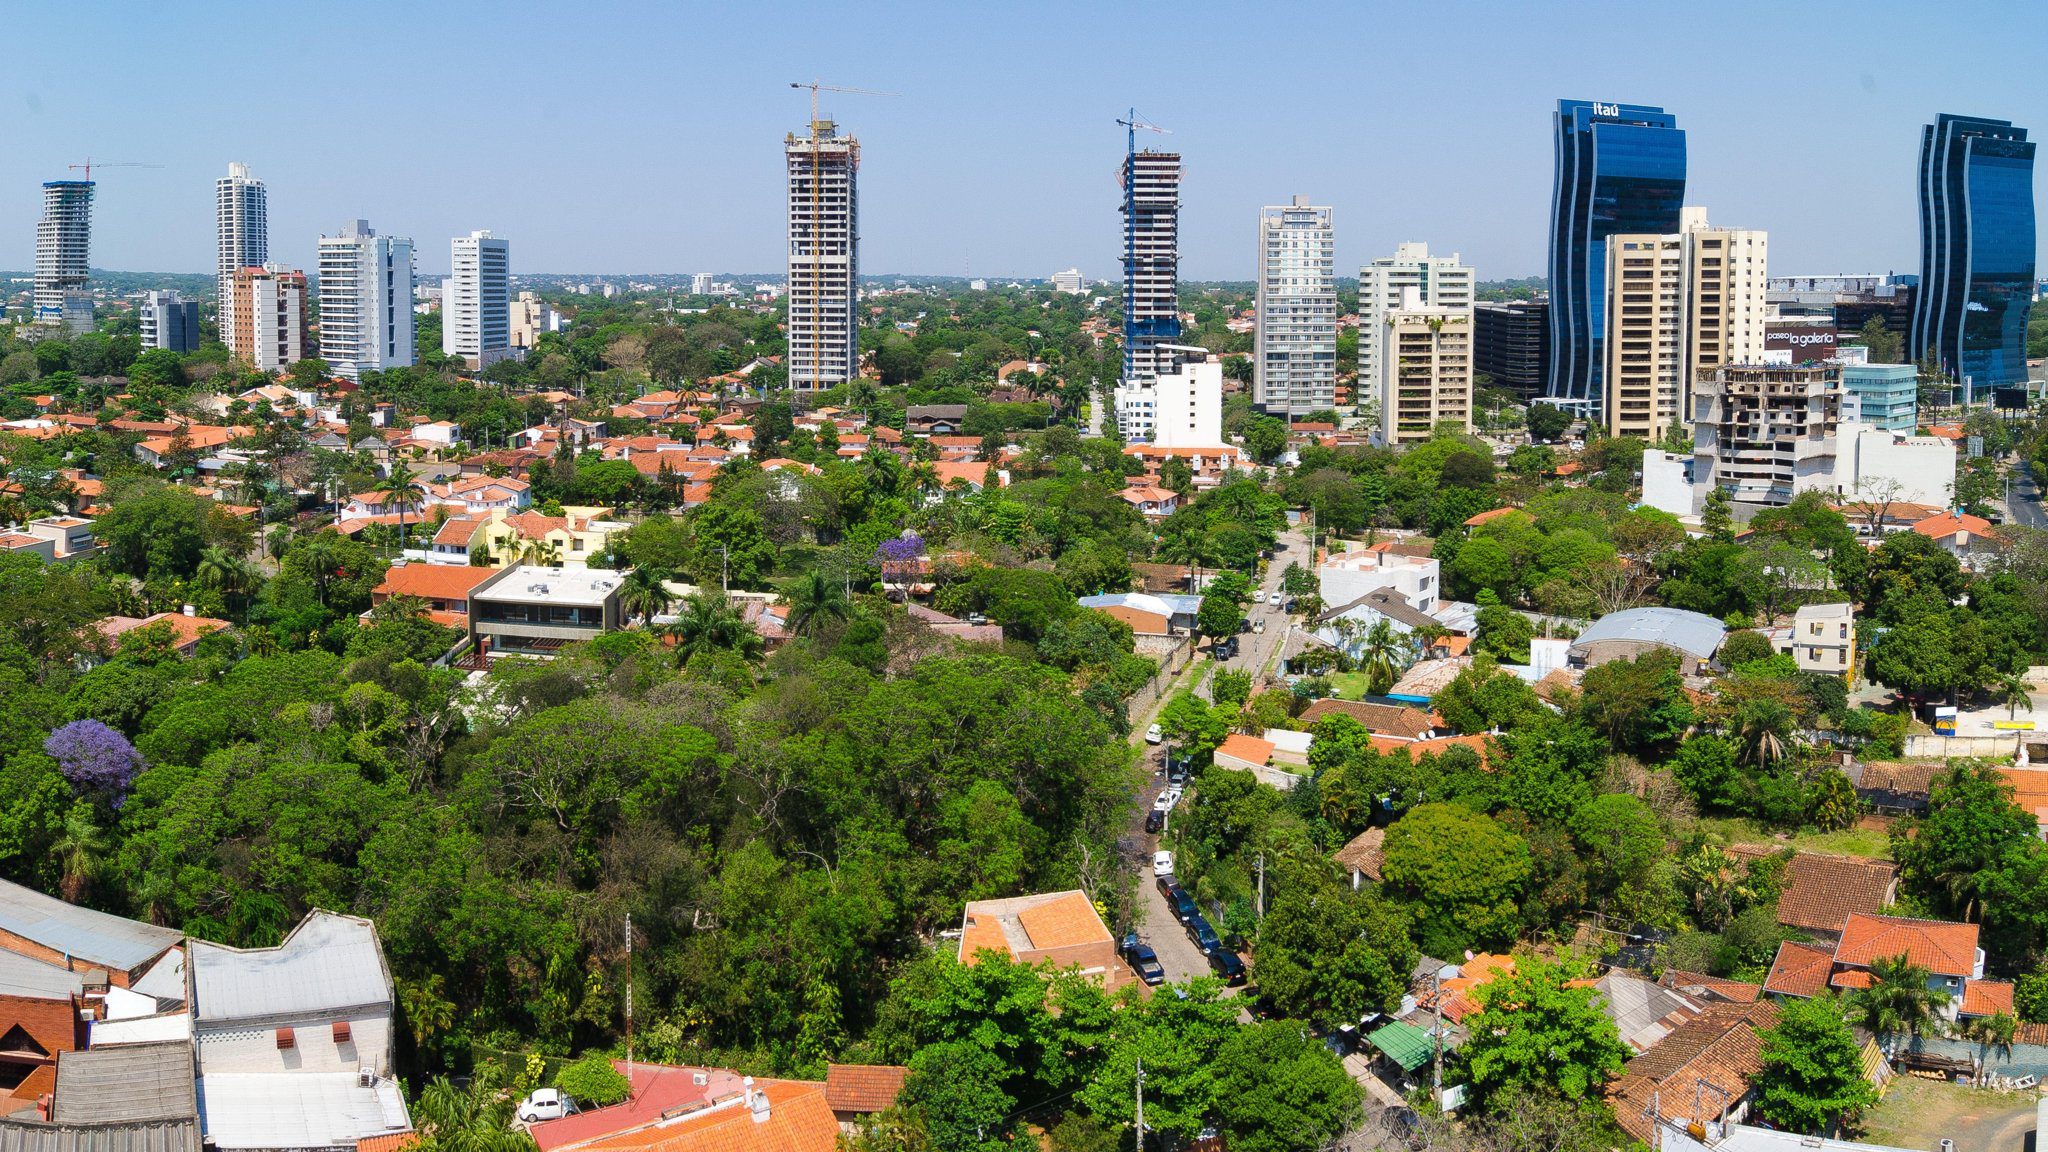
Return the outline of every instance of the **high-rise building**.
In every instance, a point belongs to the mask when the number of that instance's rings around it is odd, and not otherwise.
[[[185,299],[176,290],[154,290],[147,292],[138,310],[141,346],[145,349],[160,349],[183,353],[196,351],[201,343],[199,301]]]
[[[241,268],[260,267],[268,261],[267,230],[267,192],[264,184],[251,176],[247,164],[229,163],[227,176],[217,181],[216,191],[218,299],[224,316],[229,288],[236,272]]]
[[[344,226],[339,235],[319,239],[320,354],[335,375],[356,382],[364,372],[411,366],[415,361],[413,245],[411,239],[380,235],[360,218]]]
[[[1175,346],[1158,346],[1160,356],[1175,356],[1175,362],[1144,382],[1126,382],[1115,389],[1114,399],[1120,435],[1127,441],[1149,443],[1158,448],[1218,448],[1223,446],[1222,417],[1222,365],[1205,359],[1206,349]]]
[[[712,273],[706,272],[692,274],[691,294],[697,296],[709,295],[713,292],[714,284],[714,277]]]
[[[1922,258],[1908,351],[1915,360],[1932,359],[1975,391],[2026,381],[2025,344],[2036,256],[2033,168],[2035,144],[2009,121],[1941,114],[1934,124],[1923,126],[1918,187]]]
[[[1387,447],[1427,440],[1441,421],[1455,422],[1469,432],[1472,428],[1474,319],[1472,306],[1432,306],[1423,303],[1420,285],[1406,285],[1400,306],[1378,312],[1379,373],[1377,386],[1380,414],[1376,440]]]
[[[305,274],[273,264],[236,270],[223,310],[222,339],[234,355],[262,372],[280,372],[308,355],[310,346]]]
[[[1179,192],[1182,170],[1180,154],[1137,150],[1132,127],[1122,171],[1124,234],[1123,257],[1124,272],[1123,375],[1126,385],[1143,382],[1171,369],[1179,363],[1179,354],[1164,350],[1181,336],[1177,292]]]
[[[90,181],[62,180],[43,183],[43,215],[38,224],[33,291],[34,321],[41,324],[59,324],[76,333],[93,329],[93,307],[89,287],[89,251],[94,184]]]
[[[1334,273],[1335,248],[1332,209],[1309,205],[1307,196],[1295,196],[1291,205],[1266,207],[1260,211],[1256,346],[1254,361],[1254,402],[1267,411],[1299,415],[1335,408],[1337,298]]]
[[[1064,294],[1078,295],[1084,292],[1086,283],[1078,268],[1072,268],[1055,274],[1052,278],[1052,285],[1055,291]]]
[[[1845,419],[1852,418],[1846,411],[1852,401],[1855,408],[1854,419],[1875,428],[1890,432],[1912,433],[1917,423],[1918,384],[1916,367],[1909,364],[1884,363],[1880,364],[1843,365],[1841,373],[1845,394]]]
[[[788,135],[785,140],[787,179],[787,378],[791,388],[812,391],[832,388],[858,378],[859,238],[858,192],[859,143],[855,137],[839,135],[832,120],[812,120],[807,136]]]
[[[1549,240],[1550,328],[1549,398],[1597,417],[1603,407],[1607,238],[1618,233],[1664,235],[1679,231],[1686,172],[1685,136],[1673,116],[1656,107],[1561,99],[1554,117],[1555,175]]]
[[[510,306],[509,337],[516,355],[522,355],[536,346],[538,335],[549,332],[560,332],[564,326],[560,315],[533,291],[521,291]]]
[[[1549,302],[1539,301],[1479,302],[1474,307],[1475,371],[1490,378],[1491,386],[1511,391],[1526,400],[1544,394],[1548,366]]]
[[[1603,418],[1609,434],[1657,441],[1686,418],[1687,398],[1696,381],[1726,363],[1760,363],[1764,360],[1768,236],[1762,231],[1710,227],[1704,208],[1685,208],[1679,232],[1665,235],[1619,233],[1609,237],[1605,271],[1607,329]]]
[[[1381,373],[1381,350],[1387,334],[1385,320],[1390,312],[1409,307],[1471,311],[1475,300],[1475,271],[1462,264],[1460,255],[1431,256],[1426,242],[1405,242],[1398,245],[1395,256],[1377,259],[1360,269],[1358,377],[1361,394],[1377,394]],[[1416,290],[1411,302],[1410,288]]]
[[[485,230],[454,238],[451,244],[451,276],[443,280],[442,309],[442,339],[444,355],[463,358],[471,368],[482,369],[510,355],[509,319],[509,242]]]

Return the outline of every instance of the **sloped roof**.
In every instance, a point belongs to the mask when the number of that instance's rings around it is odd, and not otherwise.
[[[63,1052],[58,1057],[52,1116],[55,1123],[118,1123],[197,1117],[193,1045],[189,1040],[127,1045],[84,1051]]]
[[[1270,741],[1240,733],[1230,733],[1215,751],[1217,757],[1230,757],[1255,764],[1264,765],[1270,760],[1275,746]]]
[[[1869,968],[1875,960],[1904,954],[1911,963],[1927,968],[1932,974],[1968,978],[1975,970],[1979,928],[1974,924],[1853,913],[1842,926],[1842,936],[1832,958],[1838,963]]]
[[[630,1096],[621,1103],[536,1123],[528,1130],[542,1152],[569,1145],[585,1143],[655,1122],[672,1110],[707,1104],[715,1098],[729,1096],[741,1091],[741,1078],[733,1072],[718,1069],[636,1063],[630,1067]],[[624,1060],[613,1060],[614,1068],[622,1074],[629,1072]]]
[[[839,1133],[837,1121],[827,1101],[823,1083],[773,1080],[757,1081],[755,1091],[766,1097],[766,1113],[758,1120],[744,1099],[670,1121],[651,1124],[581,1145],[589,1149],[643,1150],[647,1152],[836,1152]]]
[[[1736,1003],[1753,1003],[1758,1000],[1763,990],[1761,985],[1717,977],[1675,969],[1665,969],[1659,983],[1694,998],[1716,999]]]
[[[1611,971],[1595,982],[1603,1010],[1615,1024],[1621,1039],[1638,1053],[1648,1050],[1669,1035],[1677,1028],[1700,1014],[1703,1008],[1674,991],[1647,980],[1618,971]]]
[[[967,903],[963,917],[963,929],[958,957],[963,964],[973,964],[980,951],[989,948],[1012,956],[1091,943],[1108,943],[1114,939],[1084,892],[1073,890]]]
[[[1575,651],[1599,642],[1624,641],[1655,644],[1680,650],[1700,660],[1710,659],[1725,637],[1726,629],[1723,623],[1701,613],[1663,607],[1645,607],[1614,612],[1595,621],[1571,645]]]
[[[0,951],[0,995],[42,999],[64,999],[83,993],[83,981],[80,974],[60,966],[11,952]]]
[[[1395,1021],[1379,1028],[1367,1035],[1366,1041],[1408,1071],[1414,1071],[1430,1061],[1434,1052],[1434,1041],[1426,1030],[1404,1021]]]
[[[80,961],[122,971],[135,970],[184,938],[181,932],[81,907],[7,881],[0,881],[0,929]]]
[[[390,567],[374,592],[388,596],[414,596],[427,599],[465,600],[476,587],[499,572],[494,568],[428,563],[409,563]]]
[[[1685,1123],[1715,1119],[1726,1106],[1742,1099],[1761,1067],[1761,1031],[1777,1022],[1777,1005],[1766,1002],[1751,1005],[1716,1004],[1628,1063],[1622,1076],[1608,1088],[1608,1097],[1620,1126],[1637,1140],[1649,1141],[1654,1128],[1648,1116],[1653,1101],[1663,1117]]]
[[[1894,892],[1897,870],[1889,861],[1801,852],[1788,863],[1777,911],[1780,924],[1810,931],[1839,932],[1850,913],[1880,913]]]
[[[195,1020],[201,1025],[337,1014],[353,1009],[389,1008],[393,993],[372,922],[315,909],[275,948],[241,949],[195,940],[190,951]]]
[[[2012,983],[1999,981],[1970,980],[1965,983],[1963,996],[1959,1008],[1960,1015],[1970,1016],[1987,1016],[2000,1012],[2016,1016],[2014,1000],[2015,987]]]
[[[218,1149],[317,1149],[352,1145],[362,1138],[407,1130],[412,1127],[397,1083],[381,1077],[368,1087],[359,1084],[356,1071],[317,1072],[297,1071],[262,1073],[216,1073],[203,1076],[198,1085],[199,1106],[208,1145]]]
[[[200,1152],[199,1124],[196,1119],[137,1123],[83,1124],[59,1124],[0,1118],[0,1152]]]
[[[1408,706],[1324,698],[1312,702],[1298,719],[1303,726],[1310,726],[1327,715],[1343,715],[1354,719],[1374,734],[1411,739],[1427,738],[1437,725],[1435,718],[1422,710]]]
[[[1944,764],[1888,761],[1859,762],[1854,767],[1852,781],[1859,790],[1888,792],[1908,796],[1926,797],[1930,794],[1932,781],[1947,769]]]
[[[1828,988],[1833,962],[1833,951],[1825,946],[1787,940],[1780,945],[1763,986],[1766,993],[1807,998],[1820,994]]]
[[[1366,830],[1348,842],[1331,856],[1334,862],[1348,870],[1354,870],[1375,881],[1381,880],[1381,868],[1384,857],[1384,841],[1387,830],[1383,827],[1373,827]]]
[[[824,1088],[827,1102],[834,1112],[867,1113],[881,1112],[894,1105],[907,1075],[907,1068],[896,1065],[863,1065],[829,1064]]]

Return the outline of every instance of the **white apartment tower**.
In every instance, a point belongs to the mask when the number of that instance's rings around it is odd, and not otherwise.
[[[267,192],[264,184],[251,176],[247,164],[230,162],[227,176],[216,182],[217,255],[218,298],[224,313],[230,287],[237,269],[260,267],[268,261],[267,230]]]
[[[411,366],[415,361],[413,245],[410,239],[377,235],[364,219],[347,224],[336,237],[321,236],[319,243],[320,354],[335,376],[358,382],[364,372]]]
[[[1406,242],[1399,244],[1394,257],[1378,259],[1360,269],[1358,370],[1359,394],[1364,396],[1382,378],[1382,346],[1387,333],[1386,319],[1388,312],[1409,307],[1408,289],[1415,288],[1414,307],[1471,312],[1475,298],[1476,279],[1473,269],[1462,264],[1459,255],[1431,257],[1426,243]]]
[[[73,332],[91,331],[93,324],[93,304],[88,286],[91,213],[94,185],[92,181],[62,180],[43,183],[43,215],[38,223],[33,288],[34,321],[40,324],[60,324]]]
[[[1680,232],[1673,234],[1616,234],[1608,237],[1605,314],[1607,318],[1604,417],[1609,434],[1657,441],[1685,421],[1696,386],[1723,365],[1760,364],[1764,355],[1768,237],[1764,231],[1710,227],[1704,208],[1683,208]]]
[[[833,120],[812,120],[808,136],[787,135],[785,142],[787,177],[787,379],[793,390],[826,390],[856,379],[859,373],[858,324],[859,291],[858,264],[859,227],[857,177],[860,156],[857,138],[838,135]]]
[[[1222,369],[1220,363],[1206,360],[1206,349],[1162,344],[1160,353],[1189,359],[1170,366],[1143,383],[1127,383],[1116,388],[1113,397],[1120,435],[1128,442],[1148,443],[1161,448],[1219,448],[1224,445],[1222,426]]]
[[[462,358],[472,369],[482,369],[510,355],[509,242],[486,231],[476,231],[467,236],[454,238],[451,245],[451,276],[443,281],[442,308],[442,341],[444,355]]]
[[[1332,209],[1310,206],[1306,196],[1295,196],[1291,205],[1262,208],[1260,215],[1254,402],[1264,410],[1298,416],[1335,407],[1337,297],[1334,276],[1335,249]]]
[[[1420,285],[1405,285],[1399,306],[1378,311],[1374,323],[1375,346],[1380,350],[1377,395],[1380,409],[1377,441],[1384,446],[1397,446],[1429,439],[1439,422],[1457,422],[1468,433],[1472,428],[1475,317],[1472,306],[1429,306],[1422,303]],[[1364,318],[1361,319],[1361,349],[1364,344]]]

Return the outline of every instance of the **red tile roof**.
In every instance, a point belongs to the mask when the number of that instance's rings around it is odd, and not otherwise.
[[[859,1065],[829,1064],[825,1084],[826,1101],[834,1112],[859,1113],[881,1112],[894,1105],[906,1078],[907,1068],[894,1065]]]
[[[657,1121],[670,1109],[708,1103],[715,1095],[729,1095],[741,1089],[740,1077],[729,1071],[713,1069],[645,1064],[634,1064],[630,1075],[631,1095],[622,1103],[532,1125],[531,1135],[542,1152],[567,1145],[585,1143]],[[625,1061],[614,1061],[615,1068],[626,1073]],[[706,1083],[696,1082],[701,1075]]]
[[[1998,534],[1989,521],[1969,514],[1945,513],[1918,521],[1910,528],[1913,532],[1939,540],[1954,536],[1958,531],[1968,532],[1972,537],[1998,538]]]
[[[726,1104],[590,1142],[582,1146],[592,1150],[643,1150],[647,1152],[836,1152],[839,1134],[838,1122],[826,1100],[824,1085],[812,1082],[770,1080],[756,1082],[755,1092],[766,1097],[765,1110],[757,1115],[743,1097]]]
[[[1809,998],[1826,991],[1833,964],[1833,951],[1825,946],[1789,941],[1781,944],[1763,986],[1766,993]]]
[[[466,601],[477,586],[499,572],[495,568],[434,564],[406,564],[388,569],[383,580],[372,592],[376,597],[415,596],[430,600],[449,600]]]
[[[1240,733],[1231,733],[1214,752],[1216,757],[1226,756],[1263,766],[1270,760],[1275,746],[1272,742]]]
[[[1979,929],[1978,925],[1863,914],[1851,914],[1843,926],[1841,939],[1832,958],[1839,964],[1867,968],[1877,960],[1904,954],[1911,963],[1927,968],[1931,974],[1966,978],[1975,972]]]
[[[1780,924],[1810,931],[1840,932],[1847,917],[1853,913],[1878,914],[1889,902],[1895,891],[1897,868],[1888,861],[1800,852],[1787,865],[1778,908]]]
[[[1761,1067],[1761,1032],[1777,1022],[1777,1005],[1764,1002],[1749,1005],[1719,1004],[1709,1006],[1703,1014],[1677,1027],[1664,1039],[1628,1063],[1622,1076],[1608,1088],[1607,1095],[1619,1125],[1636,1139],[1648,1142],[1654,1133],[1649,1114],[1653,1106],[1664,1117],[1684,1124],[1715,1119],[1727,1105],[1744,1098]]]
[[[2016,1016],[2014,1002],[2014,985],[2006,982],[1971,980],[1966,982],[1963,997],[1959,1008],[1960,1014],[1968,1016],[1988,1016],[2000,1012]]]

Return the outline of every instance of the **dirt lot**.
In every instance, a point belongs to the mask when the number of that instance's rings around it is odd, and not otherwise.
[[[1942,1138],[1954,1139],[1957,1152],[2032,1152],[2037,1096],[2031,1092],[2000,1093],[1902,1076],[1895,1079],[1883,1102],[1866,1116],[1860,1141],[1914,1149],[1934,1149]]]

